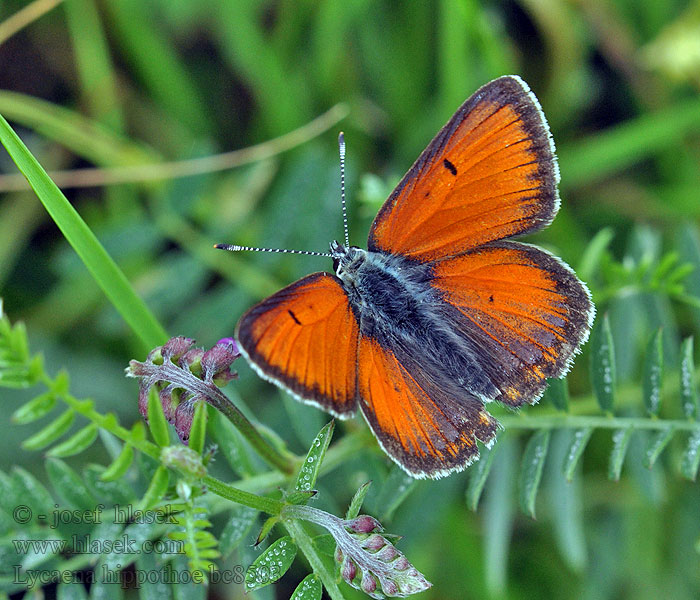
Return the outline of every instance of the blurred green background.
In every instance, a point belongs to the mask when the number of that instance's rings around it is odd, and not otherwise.
[[[218,242],[326,251],[329,240],[342,238],[336,133],[345,130],[351,243],[363,246],[373,216],[396,182],[461,102],[485,82],[504,74],[520,74],[538,96],[549,121],[560,156],[562,208],[552,227],[530,239],[557,253],[588,280],[599,309],[610,314],[620,383],[641,404],[639,376],[645,346],[652,332],[663,324],[668,377],[676,377],[679,340],[700,331],[700,310],[675,299],[656,269],[664,261],[700,265],[700,3],[696,1],[576,0],[309,1],[77,0],[32,3],[4,0],[0,5],[0,109],[47,171],[62,171],[60,186],[170,334],[193,337],[206,346],[231,333],[241,313],[254,302],[308,272],[331,268],[324,258],[217,252],[211,246]],[[620,482],[608,481],[609,432],[595,433],[572,484],[564,482],[554,458],[567,448],[566,432],[554,436],[534,520],[518,511],[515,487],[524,436],[502,434],[502,448],[477,512],[469,511],[463,495],[469,473],[415,485],[388,519],[401,482],[382,455],[369,450],[321,480],[318,505],[342,514],[355,487],[373,478],[368,508],[404,539],[399,546],[435,586],[420,598],[700,598],[700,494],[697,484],[680,478],[673,444],[651,471],[641,466],[642,442],[634,442]],[[0,158],[0,292],[12,321],[25,320],[33,348],[44,352],[49,370],[68,369],[76,397],[94,397],[100,410],[115,410],[126,424],[137,419],[136,384],[122,375],[130,358],[144,359],[147,349],[113,309],[31,191],[25,190],[4,150]],[[321,412],[295,404],[238,362],[240,377],[229,394],[301,452],[326,419]],[[1,468],[20,464],[42,477],[41,455],[18,449],[32,429],[11,424],[7,418],[24,394],[3,392]],[[569,377],[572,405],[590,400],[586,350]],[[258,596],[286,598],[307,571],[299,559],[287,582]],[[242,585],[212,588],[210,598],[242,598]],[[687,295],[700,296],[700,273],[697,268],[684,280]],[[214,156],[268,142],[261,155]],[[335,110],[291,140],[278,138],[303,126],[335,106]],[[256,554],[247,547],[224,564],[247,561]],[[79,169],[97,168],[87,186]],[[599,253],[591,254],[590,240],[598,239]]]

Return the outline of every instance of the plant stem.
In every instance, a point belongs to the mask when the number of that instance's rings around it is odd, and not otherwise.
[[[205,476],[202,481],[207,486],[210,491],[224,498],[243,505],[253,508],[271,515],[279,515],[284,504],[277,500],[263,496],[257,495],[232,486],[215,478],[210,476]]]
[[[283,520],[283,524],[290,534],[298,547],[306,557],[314,573],[319,576],[331,600],[344,600],[344,597],[335,578],[335,574],[328,570],[313,544],[311,537],[307,534],[300,522],[293,518]]]
[[[669,420],[640,417],[589,416],[581,415],[572,415],[563,413],[556,415],[525,416],[519,417],[513,416],[501,417],[499,420],[506,429],[523,429],[592,428],[624,429],[628,428],[639,429],[664,430],[668,429],[694,431],[700,429],[700,422],[685,420]]]

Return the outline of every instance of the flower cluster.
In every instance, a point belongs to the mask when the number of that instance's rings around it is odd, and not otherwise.
[[[297,505],[287,505],[282,514],[307,520],[322,526],[330,532],[336,543],[335,559],[339,563],[341,576],[350,585],[361,590],[374,599],[380,599],[386,596],[395,597],[405,597],[428,589],[432,585],[425,578],[387,538],[396,536],[382,535],[383,530],[381,525],[373,516],[361,515],[353,519],[343,520],[333,515],[309,506]]]
[[[139,378],[139,411],[147,420],[148,396],[152,387],[157,389],[164,413],[169,422],[174,424],[180,440],[184,443],[188,442],[196,401],[208,402],[220,410],[229,402],[219,389],[238,375],[231,368],[233,362],[241,355],[234,338],[223,338],[209,350],[194,347],[194,340],[179,336],[170,339],[163,346],[157,347],[150,352],[145,362],[131,361],[126,371],[127,376]]]
[[[341,576],[350,585],[361,590],[373,598],[394,597],[404,597],[428,589],[431,585],[425,578],[388,539],[381,534],[383,529],[377,520],[367,515],[360,515],[354,519],[343,522],[343,526],[352,541],[351,545],[336,538],[337,546],[335,558],[340,565]]]

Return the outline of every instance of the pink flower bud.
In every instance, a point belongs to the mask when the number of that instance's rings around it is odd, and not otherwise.
[[[355,577],[357,573],[357,569],[355,563],[350,559],[346,559],[343,564],[341,570],[341,574],[343,578],[346,582],[351,583]]]
[[[363,572],[363,575],[361,583],[361,590],[370,595],[372,595],[376,591],[377,585],[376,578],[375,580],[374,576],[367,572]]]
[[[378,534],[374,534],[364,541],[363,546],[364,547],[371,552],[375,552],[381,549],[387,544],[387,540],[382,536]]]
[[[366,515],[360,515],[348,523],[348,528],[355,533],[370,533],[376,531],[382,531],[381,524],[373,517]]]

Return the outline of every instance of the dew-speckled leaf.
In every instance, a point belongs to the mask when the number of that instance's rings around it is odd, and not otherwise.
[[[139,600],[172,600],[172,590],[175,586],[169,584],[166,578],[166,567],[162,557],[158,553],[150,552],[143,552],[138,557],[136,563],[137,573],[143,573],[151,576],[143,577],[144,581],[139,583]]]
[[[98,428],[95,423],[91,423],[75,433],[68,439],[57,445],[47,452],[47,456],[62,458],[76,455],[82,452],[91,446],[96,440],[98,433]]]
[[[35,421],[41,418],[50,412],[54,407],[56,403],[56,397],[52,391],[48,391],[34,398],[15,410],[11,417],[11,421],[17,424],[27,424]]]
[[[78,581],[74,582],[60,582],[56,591],[56,600],[87,600],[88,597],[86,589],[84,585]]]
[[[241,505],[235,505],[229,513],[227,519],[226,523],[219,537],[219,549],[224,558],[228,557],[249,533],[257,518],[258,512],[254,509]],[[252,540],[247,543],[250,544]]]
[[[687,444],[681,460],[681,472],[682,476],[695,482],[700,464],[700,430],[696,430],[689,436]]]
[[[692,335],[683,341],[681,348],[680,387],[681,401],[684,414],[688,419],[697,419],[700,414],[698,403],[697,385],[695,377],[694,355],[694,341]]]
[[[480,451],[480,459],[473,465],[469,469],[470,473],[469,480],[466,491],[466,501],[467,505],[472,511],[476,511],[479,503],[480,498],[491,469],[496,448],[495,446],[490,449],[482,448]]]
[[[43,514],[46,515],[55,510],[55,502],[51,495],[44,485],[31,473],[20,467],[14,467],[12,473],[11,477],[16,489],[21,495],[22,503],[30,506],[35,515]]]
[[[102,476],[105,471],[104,466],[92,464],[86,467],[83,471],[83,477],[90,490],[101,500],[106,504],[115,504],[126,505],[132,503],[137,499],[135,491],[127,481],[121,480],[105,480]]]
[[[151,387],[149,391],[147,414],[148,414],[148,425],[154,440],[159,446],[163,447],[168,446],[170,442],[169,437],[168,423],[165,417],[158,393],[155,387]]]
[[[519,498],[522,511],[534,519],[535,517],[535,502],[539,486],[548,449],[550,437],[550,430],[547,429],[539,431],[532,435],[525,449],[522,460],[519,477]]]
[[[623,464],[632,435],[634,431],[630,426],[628,428],[616,430],[612,435],[613,447],[611,452],[608,470],[608,476],[610,480],[619,481]]]
[[[120,585],[116,585],[110,582],[102,580],[99,576],[95,578],[95,583],[91,585],[90,589],[89,600],[123,600],[124,596],[124,592]]]
[[[658,416],[661,402],[661,392],[663,380],[663,341],[662,330],[658,329],[652,337],[646,349],[643,368],[643,392],[644,402],[647,410],[650,415]]]
[[[68,506],[77,509],[94,510],[96,505],[96,500],[80,478],[71,467],[61,460],[56,458],[48,458],[45,464],[46,469],[50,482],[57,493],[61,496]]]
[[[312,443],[305,459],[300,468],[295,485],[295,490],[305,491],[309,491],[314,488],[322,462],[331,440],[334,429],[334,420],[330,420],[319,432]]]
[[[360,510],[372,482],[368,481],[358,488],[352,499],[346,514],[346,520],[351,520],[358,516]]]
[[[569,412],[569,396],[567,378],[562,378],[560,379],[548,379],[548,386],[545,393],[546,398],[551,402],[556,409],[565,412]]]
[[[207,404],[203,401],[199,401],[194,404],[196,404],[188,441],[188,447],[194,451],[201,455],[203,451],[205,443],[207,420]]]
[[[297,553],[297,547],[288,535],[278,539],[265,550],[261,554],[246,571],[245,580],[245,591],[248,592],[265,586],[279,579],[290,567]]]
[[[68,409],[53,421],[38,432],[29,437],[22,443],[22,447],[27,450],[38,450],[46,447],[69,430],[75,417],[75,413],[72,409]]]
[[[105,481],[116,481],[122,478],[126,473],[133,462],[134,454],[132,446],[126,442],[118,455],[101,475],[101,479]]]
[[[8,508],[10,512],[17,506],[23,503],[22,495],[25,492],[15,479],[14,477],[11,477],[0,470],[0,497],[3,507]]]
[[[613,408],[616,379],[616,372],[613,339],[608,315],[604,314],[602,318],[594,328],[591,337],[591,379],[593,388],[600,407],[606,412],[611,412]]]
[[[290,598],[290,600],[321,600],[322,594],[322,585],[318,576],[314,574],[310,574],[303,579],[297,587]]]
[[[667,428],[655,432],[651,435],[645,449],[643,463],[647,468],[651,469],[665,448],[671,440],[675,432],[674,428]]]
[[[139,510],[147,510],[153,508],[163,497],[168,487],[169,481],[169,472],[167,468],[161,465],[156,470],[146,491],[138,506]]]
[[[567,453],[564,458],[564,474],[567,481],[572,481],[576,467],[580,459],[593,432],[593,428],[583,428],[572,431],[571,438]]]

